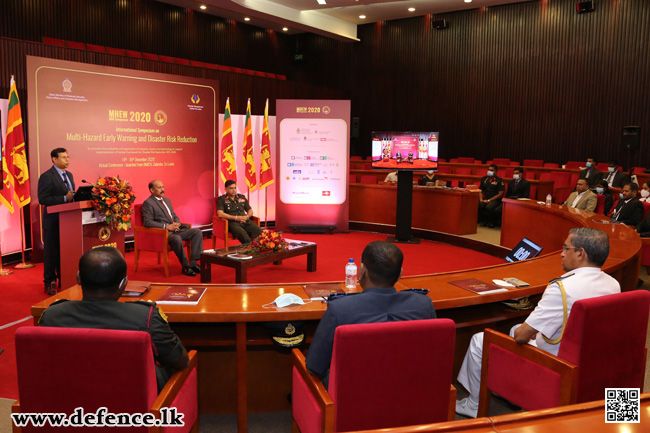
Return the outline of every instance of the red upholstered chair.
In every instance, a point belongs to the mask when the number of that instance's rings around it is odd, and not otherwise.
[[[76,407],[83,408],[84,414],[95,413],[101,407],[106,407],[108,413],[152,413],[159,419],[161,408],[174,407],[184,415],[184,427],[172,427],[132,428],[128,431],[153,432],[198,432],[197,351],[190,351],[190,364],[188,368],[173,374],[161,393],[157,393],[156,374],[150,336],[148,332],[97,329],[37,327],[22,327],[15,332],[17,376],[20,399],[12,407],[13,413],[61,413],[72,414]],[[115,427],[74,427],[67,430],[78,432],[105,432],[115,430]],[[47,430],[25,427],[21,429],[14,426],[14,433]]]
[[[489,411],[490,390],[527,410],[541,409],[604,399],[605,388],[643,388],[646,359],[645,343],[650,309],[650,293],[642,289],[623,293],[598,297],[577,301],[573,304],[557,357],[530,345],[518,345],[513,338],[489,329],[485,332],[478,416],[486,416]]]
[[[596,167],[599,171],[603,172],[605,178],[605,175],[608,171],[608,164],[607,162],[597,163]]]
[[[86,49],[86,47],[85,43],[78,42],[72,41],[65,41],[65,46],[69,48],[84,50]]]
[[[473,157],[458,157],[457,160],[458,163],[467,164],[474,164],[475,160]]]
[[[42,40],[44,44],[49,45],[63,47],[65,46],[65,41],[61,39],[54,38],[48,37],[42,37]]]
[[[543,164],[543,167],[552,168],[559,168],[559,164],[557,163],[552,163],[548,162]]]
[[[528,159],[524,159],[523,164],[524,166],[537,167],[543,167],[544,163],[544,161],[542,160]]]
[[[349,183],[355,183],[357,182],[357,178],[355,174],[349,174]]]
[[[642,202],[644,209],[644,220],[648,214],[648,213],[650,210],[650,203],[646,202]]]
[[[604,214],[604,210],[605,196],[601,194],[597,194],[597,204],[596,208],[594,212],[598,214]]]
[[[452,171],[450,166],[446,165],[444,166],[439,166],[438,169],[438,173],[441,174],[445,173],[450,174]]]
[[[451,158],[449,161],[449,163],[459,163],[458,158]]]
[[[509,165],[512,166],[516,167],[520,165],[519,161],[510,161]]]
[[[506,166],[510,164],[510,159],[508,158],[494,158],[492,162],[492,163],[497,165],[498,166]]]
[[[472,175],[472,169],[470,168],[457,168],[456,170],[456,174],[463,175]]]
[[[142,55],[144,59],[148,60],[159,61],[159,57],[158,54],[149,53],[143,52]]]
[[[645,172],[646,168],[644,167],[633,167],[633,173],[636,174],[641,174]]]
[[[294,360],[292,403],[294,425],[303,433],[364,430],[440,422],[454,419],[456,389],[451,385],[455,335],[455,323],[449,319],[434,319],[397,322],[390,322],[339,326],[336,330],[329,380],[329,391],[325,389],[318,377],[308,372],[303,354],[297,349],[293,349],[292,354]]]
[[[565,165],[565,169],[576,169],[587,166],[586,165],[586,162],[582,161],[568,161]]]
[[[514,173],[514,168],[516,167],[510,166],[509,166],[505,168],[504,177],[507,178],[512,178]]]
[[[104,46],[87,43],[86,46],[87,50],[90,51],[101,53],[105,53],[106,51],[105,47]]]
[[[360,178],[359,183],[366,184],[377,184],[377,177],[373,175],[361,175]]]
[[[359,169],[362,170],[371,170],[372,168],[372,163],[363,163],[365,164],[361,164]]]
[[[134,232],[135,272],[137,272],[140,252],[145,251],[154,252],[158,253],[158,264],[161,264],[161,255],[163,260],[165,276],[169,278],[169,264],[168,255],[171,250],[168,241],[168,230],[160,228],[148,228],[143,225],[141,212],[142,204],[136,204],[134,207],[134,218],[132,218],[132,224]],[[188,260],[191,256],[191,249],[189,240],[182,242],[187,249],[187,254]]]
[[[125,56],[125,52],[124,49],[120,48],[106,47],[106,52],[109,54]]]
[[[224,248],[228,248],[230,243],[236,240],[232,234],[228,231],[228,227],[229,221],[223,218],[219,218],[216,214],[217,210],[217,203],[218,197],[214,197],[214,215],[212,216],[213,230],[213,238],[212,236],[213,244],[213,249],[216,249],[216,239],[222,239],[224,242]],[[250,219],[260,227],[260,218],[255,216]]]
[[[537,198],[537,187],[531,185],[530,190],[529,198],[532,200],[536,200]]]

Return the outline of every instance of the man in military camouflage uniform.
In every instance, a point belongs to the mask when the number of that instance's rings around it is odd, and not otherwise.
[[[251,219],[253,215],[253,211],[248,201],[245,196],[241,194],[237,194],[237,185],[232,179],[225,182],[226,193],[218,198],[217,205],[217,216],[228,220],[228,230],[238,240],[243,244],[248,244],[262,233],[262,229],[254,222]]]
[[[82,286],[83,299],[79,301],[59,300],[45,310],[39,322],[40,326],[144,331],[150,333],[153,344],[154,357],[157,362],[156,370],[158,390],[160,392],[173,372],[186,368],[189,363],[189,358],[186,350],[179,339],[171,329],[164,314],[154,303],[142,301],[130,302],[117,302],[128,282],[126,275],[127,265],[122,255],[117,249],[110,247],[100,247],[91,250],[84,254],[79,262],[78,283]]]

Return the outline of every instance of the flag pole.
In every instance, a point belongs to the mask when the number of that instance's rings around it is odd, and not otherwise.
[[[24,206],[20,208],[20,216],[21,238],[21,243],[22,263],[19,264],[15,266],[14,265],[14,269],[19,269],[19,270],[32,268],[35,266],[33,263],[25,261],[25,249],[24,220]]]
[[[264,220],[265,229],[267,229],[268,218],[267,217],[267,202],[268,192],[268,188],[265,188],[265,201],[264,205],[265,209],[264,214]]]

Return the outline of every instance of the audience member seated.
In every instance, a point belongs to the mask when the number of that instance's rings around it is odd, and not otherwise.
[[[497,219],[499,215],[496,211],[501,204],[505,189],[505,184],[502,178],[497,176],[498,168],[495,164],[490,164],[488,168],[487,175],[481,178],[479,186],[480,192],[478,214],[478,220],[480,225],[492,228],[498,223]]]
[[[229,220],[228,226],[228,230],[241,244],[249,244],[262,233],[262,229],[251,219],[253,216],[253,211],[246,197],[242,194],[237,194],[237,184],[232,180],[225,181],[226,194],[219,197],[217,203],[217,217]]]
[[[397,292],[394,286],[402,274],[403,253],[396,245],[383,241],[375,241],[368,244],[362,253],[359,271],[359,283],[363,289],[361,293],[342,297],[329,303],[327,309],[318,325],[306,358],[306,364],[309,370],[318,376],[326,387],[328,386],[329,372],[332,355],[334,335],[337,326],[348,324],[370,323],[407,320],[430,319],[437,318],[431,299],[427,296],[410,291]]]
[[[425,185],[426,186],[431,183],[434,184],[431,186],[439,186],[439,179],[438,177],[433,170],[429,170],[425,175],[421,176],[418,183],[421,185]]]
[[[622,188],[625,184],[630,183],[630,177],[625,173],[619,171],[617,162],[614,160],[608,162],[608,169],[609,173],[604,177],[610,187]]]
[[[612,214],[612,220],[624,224],[634,226],[638,225],[643,220],[644,212],[643,205],[636,196],[638,191],[638,185],[634,183],[628,183],[623,186],[618,203]]]
[[[586,179],[589,187],[591,189],[595,188],[598,183],[602,178],[603,174],[596,167],[597,161],[593,158],[587,158],[586,168],[580,172],[579,179]]]
[[[389,172],[385,179],[385,182],[396,182],[398,181],[398,177],[397,172]]]
[[[578,300],[617,293],[620,293],[620,286],[618,281],[600,269],[608,257],[609,251],[609,241],[605,232],[590,228],[582,227],[571,229],[564,243],[561,256],[563,269],[566,273],[550,282],[537,306],[523,324],[514,326],[509,333],[520,344],[530,344],[555,355],[558,353],[564,328],[573,303]],[[469,392],[469,397],[457,401],[456,412],[467,417],[476,417],[478,409],[483,346],[483,333],[476,333],[472,338],[457,379]]]
[[[590,190],[586,179],[582,178],[577,181],[575,190],[570,194],[568,198],[562,205],[592,212],[595,211],[597,203],[597,196]]]
[[[127,265],[120,251],[111,247],[98,247],[86,252],[79,261],[79,270],[77,274],[77,282],[81,285],[83,296],[82,301],[72,301],[61,299],[55,302],[44,311],[39,322],[39,326],[146,331],[150,333],[156,366],[157,385],[160,392],[173,372],[186,368],[190,360],[185,348],[171,329],[164,314],[153,302],[140,301],[130,302],[117,302],[128,283],[127,272]]]
[[[144,201],[142,205],[142,222],[145,227],[162,228],[168,230],[168,242],[182,266],[182,273],[189,276],[194,276],[201,271],[197,263],[203,250],[203,236],[201,230],[181,225],[180,220],[174,210],[170,199],[164,197],[165,191],[163,183],[159,180],[153,180],[148,184],[151,196]],[[186,256],[183,246],[183,241],[190,241],[191,247],[191,258]]]
[[[524,172],[522,167],[515,167],[513,173],[513,179],[508,182],[508,186],[505,195],[506,198],[516,199],[521,198],[529,198],[530,194],[530,183],[524,177]]]
[[[612,195],[609,189],[608,184],[606,180],[600,180],[597,184],[595,189],[597,194],[604,196],[604,207],[603,214],[608,215],[613,206],[614,200]]]
[[[650,213],[648,213],[648,214],[635,228],[641,237],[646,238],[650,238]]]
[[[650,186],[648,182],[644,182],[639,192],[640,195],[639,200],[642,202],[649,202],[650,204]]]

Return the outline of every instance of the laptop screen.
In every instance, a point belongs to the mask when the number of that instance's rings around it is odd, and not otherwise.
[[[520,261],[535,257],[542,251],[542,247],[536,244],[527,238],[525,236],[510,252],[505,259],[506,261],[511,262]]]

